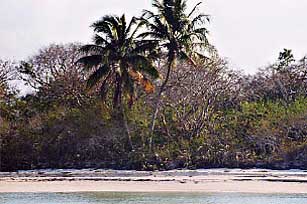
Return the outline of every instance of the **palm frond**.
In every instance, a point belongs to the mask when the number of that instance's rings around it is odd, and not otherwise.
[[[132,17],[132,18],[127,28],[126,27],[125,35],[128,36],[129,36],[132,28],[137,22],[137,18],[136,17]]]
[[[154,12],[147,10],[143,10],[143,13],[140,19],[144,21],[144,20],[148,20],[156,16],[156,14],[154,14]]]
[[[152,61],[146,57],[142,55],[136,55],[132,56],[129,56],[131,57],[127,58],[128,63],[132,65],[133,69],[145,72],[150,75],[150,76],[154,78],[158,78],[160,76],[158,71],[155,67]]]
[[[104,18],[98,21],[97,21],[90,26],[94,28],[94,32],[101,33],[107,37],[107,38],[112,39],[113,39],[113,34],[111,26],[109,22],[107,20],[106,22],[106,17],[104,17]],[[108,18],[111,18],[111,16],[108,16]]]
[[[157,9],[160,10],[162,10],[164,7],[160,2],[159,0],[153,0],[152,2],[152,6]]]
[[[189,14],[188,13],[188,17],[191,17],[198,8],[202,3],[203,2],[198,2],[193,8]]]
[[[200,34],[206,36],[208,33],[209,35],[209,30],[207,28],[204,27],[198,28],[192,31],[195,33]]]
[[[145,32],[138,35],[137,38],[145,39],[146,38],[161,39],[165,38],[165,36],[159,33],[148,31],[149,32]]]
[[[130,22],[131,26],[136,24],[136,26],[132,32],[132,28],[127,28],[127,32],[126,36],[128,36],[129,36],[129,37],[128,42],[130,43],[137,38],[135,36],[143,26],[144,24],[145,26],[145,22],[143,21],[139,21],[138,24],[136,18],[134,18],[135,20],[134,19],[135,23],[134,21],[132,25]],[[130,37],[129,34],[131,31],[132,33],[131,32]]]
[[[142,41],[138,41],[134,44],[136,44],[136,46],[132,51],[132,53],[141,53],[150,52],[156,49],[157,49],[158,45],[159,45],[159,41],[157,40],[140,40]]]
[[[186,52],[182,51],[179,53],[179,58],[190,63],[191,65],[196,66],[196,64],[192,57],[189,56]]]
[[[109,44],[109,41],[106,39],[97,34],[95,34],[93,38],[94,43],[97,45],[105,46]]]
[[[89,77],[87,81],[87,88],[91,88],[95,86],[105,75],[107,75],[110,70],[110,67],[106,65],[104,65],[102,66],[93,72]]]
[[[207,22],[210,22],[210,15],[202,14],[197,15],[195,18],[192,19],[192,20],[189,27],[189,31],[191,29],[194,29],[196,26],[204,24]]]
[[[197,40],[203,42],[208,43],[208,38],[209,30],[208,32],[207,28],[203,27],[201,28],[199,28],[192,31],[185,36],[182,37],[192,39],[194,38],[194,41],[191,43],[193,43]]]
[[[89,45],[85,45],[80,48],[80,52],[87,54],[91,53],[95,53],[104,54],[102,53],[106,50],[101,46],[93,44],[87,44]]]
[[[91,27],[93,27],[95,32],[102,33],[108,37],[110,39],[118,39],[119,35],[121,32],[121,28],[120,23],[121,19],[118,16],[114,15],[106,15],[100,20],[94,23],[93,23]]]
[[[85,71],[89,71],[92,68],[99,65],[102,61],[102,55],[89,55],[91,56],[86,56],[79,59],[76,63],[79,63],[84,65],[84,69]]]
[[[209,60],[210,58],[204,54],[196,51],[194,53],[197,57],[198,58],[201,60]]]
[[[126,34],[127,29],[126,31],[127,27],[126,18],[124,14],[123,14],[119,20],[119,28],[118,32],[119,38],[120,40],[124,41],[127,33]]]
[[[156,17],[151,20],[153,21],[152,23],[148,21],[147,20],[146,25],[149,31],[148,31],[144,33],[147,33],[147,37],[157,38],[161,40],[164,39],[168,39],[169,37],[169,31],[167,25],[166,25],[157,17]],[[145,34],[142,36],[146,36]],[[148,35],[149,34],[151,35]]]

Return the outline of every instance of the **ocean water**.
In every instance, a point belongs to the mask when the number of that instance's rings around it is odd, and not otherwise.
[[[102,193],[97,193],[0,193],[0,204],[307,204],[307,194],[253,194],[231,193],[117,193]]]

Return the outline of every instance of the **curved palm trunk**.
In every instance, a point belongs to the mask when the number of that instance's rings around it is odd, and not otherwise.
[[[168,66],[166,77],[162,85],[161,86],[159,93],[158,93],[154,108],[154,113],[152,117],[151,125],[150,130],[149,147],[149,151],[151,152],[153,151],[153,147],[154,143],[153,142],[153,138],[155,126],[156,119],[159,111],[159,108],[162,94],[164,91],[169,79],[172,66],[172,62],[170,62],[169,61]]]

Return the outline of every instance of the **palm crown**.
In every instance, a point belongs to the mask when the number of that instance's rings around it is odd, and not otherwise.
[[[136,18],[132,19],[128,25],[126,21],[125,15],[120,17],[116,16],[105,16],[100,20],[92,24],[95,32],[94,40],[94,44],[85,45],[80,50],[86,55],[78,60],[78,62],[83,64],[86,71],[90,72],[87,82],[88,87],[90,88],[98,84],[100,85],[102,97],[113,87],[114,92],[113,97],[114,97],[113,104],[115,106],[122,102],[122,97],[124,92],[128,94],[130,99],[129,102],[131,106],[133,101],[135,90],[135,84],[137,83],[141,84],[148,93],[153,91],[153,86],[143,73],[145,73],[155,78],[159,76],[158,73],[153,64],[154,54],[153,50],[156,46],[156,43],[152,41],[142,40],[137,40],[135,36],[142,25],[142,23],[137,22]]]
[[[190,12],[187,12],[187,0],[161,0],[163,1],[153,0],[153,6],[158,11],[155,13],[145,9],[143,16],[143,22],[148,26],[148,31],[141,34],[140,37],[149,38],[153,40],[159,40],[160,46],[166,50],[168,57],[168,62],[173,66],[177,58],[187,60],[195,65],[194,59],[202,59],[206,58],[202,51],[207,47],[208,43],[207,37],[208,31],[203,25],[207,22],[209,22],[209,16],[204,14],[196,14],[197,9],[201,3],[196,4]]]

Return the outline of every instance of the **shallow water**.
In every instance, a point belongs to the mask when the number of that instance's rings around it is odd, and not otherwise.
[[[307,195],[297,194],[250,194],[228,193],[0,193],[0,203],[3,204],[307,204]]]

